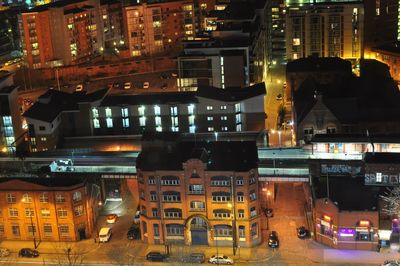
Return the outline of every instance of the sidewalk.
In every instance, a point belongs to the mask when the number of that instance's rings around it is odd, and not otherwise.
[[[85,239],[87,240],[82,240],[78,242],[53,242],[45,241],[37,242],[38,247],[36,249],[42,254],[66,254],[68,249],[70,248],[72,254],[83,255],[95,250],[100,246],[97,244],[95,244],[93,239]],[[8,248],[12,253],[18,253],[21,248],[34,248],[34,244],[33,241],[19,241],[5,240],[1,242],[0,246]]]

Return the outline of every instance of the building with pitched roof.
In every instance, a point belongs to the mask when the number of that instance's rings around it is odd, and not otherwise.
[[[260,218],[260,203],[258,199],[258,174],[257,170],[258,158],[256,143],[251,141],[211,142],[187,142],[174,138],[160,138],[156,136],[143,139],[143,148],[137,159],[138,179],[139,184],[141,231],[143,240],[150,244],[163,244],[184,243],[190,245],[199,245],[245,247],[255,246],[262,242]]]
[[[264,97],[266,93],[265,84],[261,83],[245,88],[231,88],[221,89],[207,86],[201,87],[195,92],[148,93],[133,95],[107,95],[107,89],[100,90],[90,94],[80,93],[71,94],[52,90],[47,91],[24,115],[28,123],[31,148],[33,152],[56,148],[60,143],[63,137],[84,136],[131,135],[139,135],[146,131],[193,133],[218,132],[238,132],[251,131],[259,132],[265,128]]]

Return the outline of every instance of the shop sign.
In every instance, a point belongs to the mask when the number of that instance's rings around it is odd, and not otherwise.
[[[343,237],[353,237],[355,234],[355,230],[351,228],[340,228],[339,231],[339,235]]]
[[[325,226],[330,227],[330,223],[326,221],[322,220],[321,219],[321,224]]]
[[[367,227],[356,227],[355,231],[356,230],[358,232],[369,232],[369,228]]]
[[[391,232],[392,234],[391,230],[378,230],[379,239],[382,240],[390,240]]]
[[[360,222],[359,220],[359,225],[362,227],[369,227],[370,226],[370,222],[366,220],[361,220]]]

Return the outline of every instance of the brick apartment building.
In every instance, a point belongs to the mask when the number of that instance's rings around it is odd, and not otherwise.
[[[103,27],[103,22],[100,17],[100,0],[63,0],[47,4],[38,6],[22,13],[20,19],[21,40],[26,63],[32,68],[41,68],[75,64],[86,60],[100,53],[101,49],[104,48]]]
[[[142,151],[137,160],[141,221],[142,240],[150,244],[162,244],[183,243],[188,245],[233,246],[250,247],[261,243],[260,204],[258,200],[258,176],[257,165],[258,157],[255,142],[179,142],[165,135],[163,140],[156,140],[152,137],[142,142]]]
[[[193,39],[196,33],[195,24],[195,15],[193,1],[189,0],[177,0],[173,1],[151,1],[129,6],[123,8],[123,13],[126,41],[126,46],[128,47],[130,56],[146,56],[164,53],[167,51],[180,51],[181,47],[181,41],[185,39]]]
[[[65,179],[57,178],[1,178],[0,183],[0,239],[7,240],[33,240],[34,237],[36,241],[77,241],[91,236],[94,229],[94,225],[96,218],[96,205],[90,195],[90,188],[85,180],[69,177]]]

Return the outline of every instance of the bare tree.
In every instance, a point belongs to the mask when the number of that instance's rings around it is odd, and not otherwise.
[[[381,197],[385,204],[384,205],[382,211],[387,214],[399,217],[400,215],[400,187],[398,186],[396,187],[395,187],[389,191],[385,192],[385,195],[382,195]]]
[[[138,263],[136,257],[131,254],[132,248],[133,247],[127,247],[123,246],[125,247],[117,247],[113,248],[108,252],[108,256],[112,262],[112,266],[127,266],[140,265],[139,261]]]
[[[54,262],[55,260],[56,265],[63,266],[78,266],[83,265],[84,257],[84,251],[80,250],[79,252],[77,249],[73,249],[72,245],[64,244],[60,244],[62,245],[56,245],[55,251],[56,250],[57,251],[55,257]]]

